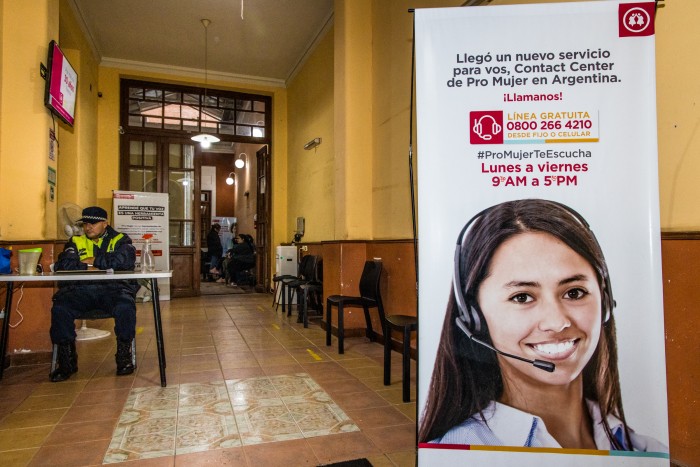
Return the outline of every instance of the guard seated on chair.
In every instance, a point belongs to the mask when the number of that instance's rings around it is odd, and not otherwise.
[[[53,298],[50,334],[52,343],[57,345],[57,367],[50,375],[50,381],[55,382],[65,381],[78,370],[77,362],[75,321],[83,313],[97,309],[103,310],[114,317],[115,325],[114,331],[117,338],[116,367],[116,375],[128,375],[134,372],[131,343],[135,336],[136,320],[135,296],[139,286],[136,280],[113,281],[71,281],[59,282],[58,289]],[[115,231],[108,223],[106,211],[98,206],[85,208],[82,212],[84,235],[74,236],[67,242],[54,267],[56,271],[68,270],[109,269],[116,271],[133,271],[135,264],[135,249],[128,235]]]

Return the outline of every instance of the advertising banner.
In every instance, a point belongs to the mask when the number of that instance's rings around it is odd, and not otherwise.
[[[415,10],[418,138],[419,284],[418,465],[455,465],[469,461],[491,465],[655,466],[669,464],[658,189],[655,84],[654,2],[601,1]]]
[[[151,235],[152,252],[155,258],[156,270],[161,271],[166,271],[170,269],[169,254],[169,224],[168,193],[158,193],[123,191],[114,190],[113,195],[113,208],[114,228],[118,231],[128,234],[137,250],[137,261],[136,270],[140,269],[141,250],[144,243],[144,235]],[[170,300],[170,279],[159,279],[160,300]]]

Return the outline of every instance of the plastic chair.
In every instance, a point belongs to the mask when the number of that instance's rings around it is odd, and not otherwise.
[[[326,345],[331,346],[331,314],[333,305],[338,307],[338,350],[339,354],[344,354],[344,327],[343,323],[344,311],[345,306],[363,306],[366,323],[366,336],[374,343],[375,338],[369,313],[369,308],[377,307],[379,314],[383,329],[385,325],[385,319],[383,306],[380,291],[380,280],[382,269],[382,261],[372,260],[365,262],[359,285],[360,296],[355,296],[333,295],[328,297],[326,301],[327,322],[326,333]]]
[[[392,345],[391,336],[391,330],[394,329],[402,332],[403,336],[402,361],[402,375],[403,383],[402,390],[403,402],[410,402],[410,340],[411,332],[417,331],[417,317],[406,315],[387,315],[384,327],[384,386],[390,385],[391,369],[391,349]]]
[[[298,295],[300,298],[300,305],[298,308],[298,318],[297,322],[303,322],[304,327],[308,329],[308,311],[310,303],[312,302],[316,310],[320,310],[321,318],[323,315],[323,308],[322,299],[323,295],[322,274],[322,260],[319,259],[317,265],[315,279],[307,283],[299,285],[298,290],[299,290]]]
[[[305,255],[302,259],[299,270],[299,276],[292,279],[283,279],[281,282],[282,292],[281,290],[282,298],[283,313],[285,308],[284,293],[286,288],[288,298],[287,311],[287,316],[291,316],[292,303],[292,299],[295,293],[299,298],[298,290],[300,286],[318,280],[318,265],[320,261],[320,256],[314,255]]]
[[[103,319],[112,318],[112,315],[104,311],[100,310],[91,310],[81,314],[75,319],[90,320]],[[51,368],[50,371],[51,373],[56,369],[58,349],[58,345],[54,344],[53,343],[52,352]],[[136,356],[135,339],[133,339],[131,344],[132,358],[132,362],[135,368],[136,366]]]
[[[282,281],[289,280],[293,280],[299,278],[302,267],[305,262],[310,260],[307,255],[301,258],[297,267],[297,275],[292,275],[288,274],[279,276],[275,275],[272,280],[274,284],[273,299],[272,305],[275,306],[275,310],[276,312],[281,302],[283,306],[283,313],[285,310],[285,298],[284,289]]]

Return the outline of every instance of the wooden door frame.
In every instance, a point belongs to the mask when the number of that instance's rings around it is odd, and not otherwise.
[[[270,255],[272,250],[271,239],[272,194],[271,185],[271,153],[270,149],[271,145],[266,144],[256,151],[257,165],[256,190],[256,213],[257,217],[256,228],[256,250],[257,254],[256,267],[256,291],[261,292],[269,292],[271,276],[271,270]],[[261,178],[264,178],[264,196],[261,202]],[[261,164],[261,159],[265,162]]]
[[[200,193],[201,165],[201,151],[199,145],[185,137],[172,135],[135,133],[125,134],[120,137],[120,177],[119,184],[120,190],[131,191],[128,185],[129,177],[129,169],[128,158],[131,140],[142,141],[153,141],[156,145],[156,189],[158,193],[169,193],[165,189],[169,167],[168,152],[168,145],[173,144],[192,145],[194,149],[194,166],[193,170],[194,186],[194,198],[199,201]],[[183,289],[175,290],[173,281],[171,281],[171,298],[194,296],[199,296],[200,278],[200,227],[199,202],[197,201],[193,222],[194,236],[194,245],[190,247],[169,245],[170,261],[169,267],[173,270],[173,258],[178,255],[189,254],[193,248],[191,269],[192,285],[191,292],[186,291],[182,293]]]

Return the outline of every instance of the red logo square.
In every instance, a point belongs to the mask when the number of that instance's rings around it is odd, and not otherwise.
[[[619,37],[625,37],[648,36],[655,34],[654,22],[655,18],[655,2],[645,2],[643,3],[625,3],[619,4],[618,14],[619,28]]]
[[[503,134],[503,111],[472,111],[470,114],[469,128],[470,126],[470,144],[503,144],[504,139]]]

